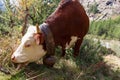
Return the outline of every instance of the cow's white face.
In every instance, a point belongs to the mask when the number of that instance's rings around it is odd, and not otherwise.
[[[42,41],[38,41],[41,37],[41,35],[39,35],[35,32],[37,31],[35,26],[30,26],[27,31],[25,35],[23,37],[19,46],[16,51],[15,51],[11,57],[11,60],[16,63],[23,63],[27,62],[27,63],[36,61],[37,60],[43,57],[46,53],[46,52],[43,48],[43,46],[40,42]]]

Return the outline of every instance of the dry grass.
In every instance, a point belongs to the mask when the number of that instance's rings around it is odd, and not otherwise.
[[[18,32],[17,28],[15,28],[9,31],[11,31],[9,34],[5,35],[0,35],[1,39],[0,37],[0,64],[1,68],[5,68],[6,71],[2,71],[4,72],[8,71],[6,72],[13,73],[15,69],[15,68],[14,64],[11,62],[10,58],[12,54],[17,47],[20,41],[19,40],[20,35],[19,34],[19,30]]]

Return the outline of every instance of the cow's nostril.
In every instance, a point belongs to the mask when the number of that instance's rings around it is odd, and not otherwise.
[[[15,60],[15,56],[12,56],[11,60]]]

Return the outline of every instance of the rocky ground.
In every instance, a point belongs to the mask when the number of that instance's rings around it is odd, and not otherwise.
[[[90,20],[102,20],[110,18],[114,15],[120,15],[120,0],[80,0],[80,1],[86,10],[88,15],[90,18]],[[97,11],[98,12],[94,13],[90,12],[91,5],[92,6],[93,6],[96,5]]]
[[[120,44],[119,46],[120,42],[120,41],[114,40],[100,40],[101,45],[111,50],[117,54],[115,55],[111,54],[103,56],[104,62],[106,62],[107,65],[110,66],[111,69],[116,71],[119,70],[120,70]],[[119,74],[119,76],[120,76],[120,75]]]

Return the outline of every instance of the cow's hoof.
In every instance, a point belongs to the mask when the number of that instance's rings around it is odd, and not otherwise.
[[[50,57],[45,57],[43,60],[43,64],[47,66],[48,67],[53,67],[54,63],[55,65],[56,60],[54,56],[48,56]]]

